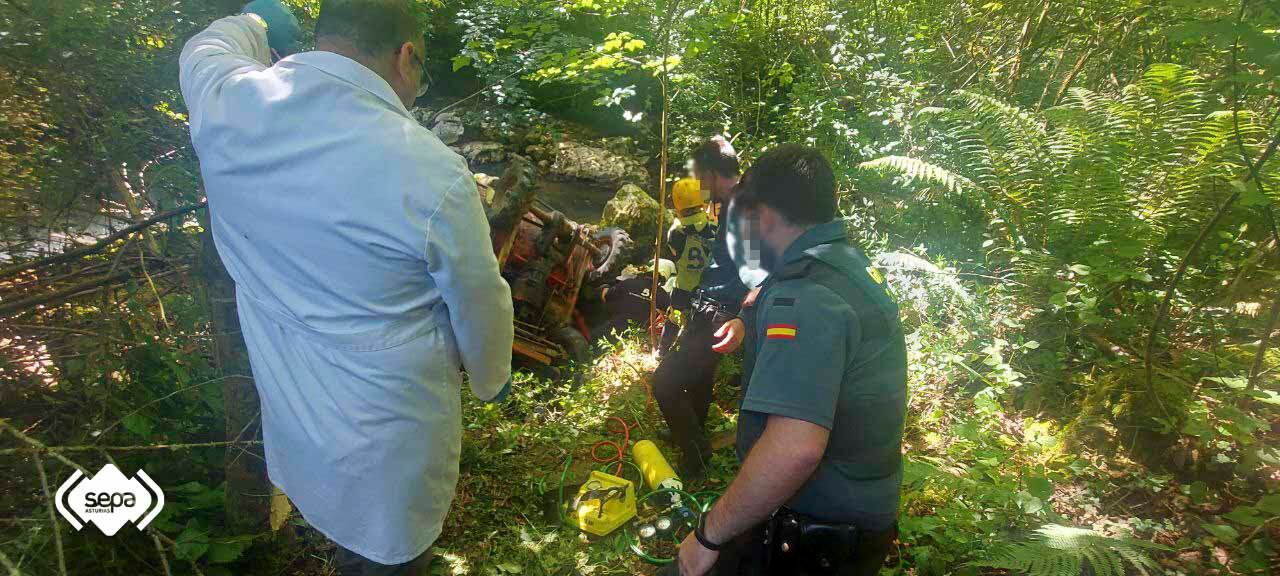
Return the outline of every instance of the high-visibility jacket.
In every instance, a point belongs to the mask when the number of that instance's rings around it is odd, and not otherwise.
[[[679,218],[675,221],[668,235],[670,247],[675,258],[676,272],[676,289],[692,292],[698,288],[703,271],[709,263],[715,238],[715,227],[709,222],[705,212],[698,212],[692,215]]]

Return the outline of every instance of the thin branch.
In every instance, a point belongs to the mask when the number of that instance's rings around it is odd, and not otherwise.
[[[23,574],[11,560],[0,550],[0,566],[3,566],[8,572],[8,576],[23,576]]]
[[[112,244],[128,236],[133,233],[169,219],[207,207],[207,202],[202,202],[195,204],[163,212],[124,228],[111,234],[92,245],[76,249],[39,260],[19,263],[0,268],[0,279],[23,271],[42,267],[79,258],[91,254],[103,251]]]
[[[70,446],[41,447],[27,446],[0,450],[0,456],[6,456],[23,453],[39,453],[51,450],[66,453],[103,451],[112,452],[126,452],[164,450],[172,451],[211,447],[224,447],[236,445],[262,445],[262,440],[232,440],[201,443],[188,443],[122,446],[78,445]]]
[[[132,272],[127,271],[102,277],[58,291],[0,304],[0,317],[15,315],[39,306],[56,303],[61,303],[84,293],[103,287],[126,281],[133,277]],[[183,271],[190,267],[182,266],[167,271],[166,274]]]
[[[40,453],[45,454],[64,463],[65,464],[86,474],[91,474],[88,469],[62,455],[60,451],[52,449],[43,443],[29,436],[16,428],[6,419],[0,418],[0,430],[5,430],[16,437],[19,440],[37,449]]]
[[[167,555],[160,539],[154,532],[151,536],[160,559],[162,568],[165,576],[173,576],[167,560]]]
[[[1280,293],[1279,291],[1271,305],[1269,317],[1251,367],[1246,388],[1247,392],[1255,389],[1263,372],[1265,357],[1270,347],[1272,333],[1276,330],[1280,315]]]
[[[127,414],[102,430],[97,437],[100,439],[106,437],[107,433],[124,422],[124,420],[155,404],[166,400],[180,393],[214,383],[219,382],[233,378],[251,378],[251,376],[240,374],[231,374],[222,376],[186,386],[173,391],[166,395],[152,400],[146,403]]]
[[[39,477],[53,534],[60,576],[67,576],[66,563],[62,538],[62,531],[55,512],[53,494],[50,490],[46,471],[43,459],[38,456],[35,459],[35,464]]]

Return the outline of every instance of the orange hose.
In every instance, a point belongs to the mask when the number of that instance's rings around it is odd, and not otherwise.
[[[621,417],[611,416],[606,424],[607,431],[623,436],[621,442],[606,440],[599,441],[592,445],[591,454],[593,461],[603,464],[615,464],[613,475],[621,477],[625,455],[629,447],[630,437],[630,430],[636,425],[628,425]],[[613,448],[614,453],[602,456],[596,452],[603,447]],[[617,422],[622,429],[609,429],[609,423]]]

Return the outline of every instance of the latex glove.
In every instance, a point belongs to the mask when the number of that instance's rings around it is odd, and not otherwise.
[[[718,341],[712,345],[712,350],[721,354],[730,354],[737,350],[745,337],[746,329],[745,323],[739,318],[734,318],[721,325],[714,334]]]
[[[494,398],[485,401],[486,403],[493,404],[501,404],[505,402],[511,391],[512,387],[512,380],[510,377],[504,386]]]
[[[285,56],[298,52],[301,48],[300,43],[302,32],[299,22],[289,9],[279,0],[255,0],[245,6],[242,12],[255,14],[262,18],[267,24],[267,34],[269,47],[275,51],[280,56]]]

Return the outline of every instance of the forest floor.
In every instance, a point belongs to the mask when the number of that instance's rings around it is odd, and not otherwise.
[[[966,564],[976,550],[1025,539],[1032,529],[1047,524],[1079,527],[1112,537],[1153,559],[1152,574],[1227,574],[1213,567],[1261,532],[1280,528],[1265,525],[1228,543],[1225,538],[1195,537],[1216,511],[1234,508],[1234,503],[1206,500],[1200,483],[1187,484],[1130,459],[1123,443],[1087,445],[1059,440],[1051,424],[1007,413],[996,426],[1004,430],[1000,449],[965,438],[966,427],[930,424],[937,411],[973,411],[955,390],[916,381],[906,434],[907,472],[903,487],[902,536],[885,573],[1007,574]],[[660,413],[646,390],[657,361],[636,336],[605,347],[588,370],[586,382],[578,389],[520,374],[509,403],[497,408],[464,396],[464,439],[457,495],[436,548],[432,574],[620,575],[653,573],[657,569],[629,549],[631,535],[620,530],[600,539],[558,522],[547,506],[563,484],[569,496],[594,468],[612,472],[615,465],[598,462],[592,454],[607,460],[614,448],[597,443],[654,440],[671,461],[677,452],[654,434],[662,425]],[[717,447],[706,480],[685,489],[694,493],[723,491],[738,468],[732,442],[738,396],[738,361],[729,358],[722,364],[708,426]],[[289,572],[333,574],[332,545],[308,529]],[[669,544],[645,551],[659,558],[675,553]],[[637,480],[635,469],[624,468],[623,475]],[[619,433],[623,422],[628,428],[627,439]]]

